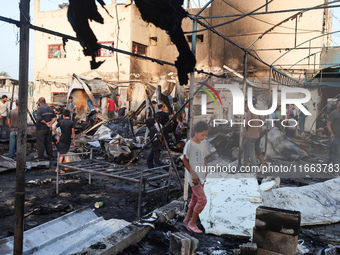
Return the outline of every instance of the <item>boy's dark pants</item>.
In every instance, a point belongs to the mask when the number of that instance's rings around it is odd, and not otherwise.
[[[152,149],[151,149],[148,155],[147,160],[147,165],[149,169],[154,168],[154,161],[157,166],[165,166],[166,164],[159,159],[161,150],[160,152],[159,150],[155,151]],[[163,168],[166,170],[168,170],[168,166],[167,168]]]

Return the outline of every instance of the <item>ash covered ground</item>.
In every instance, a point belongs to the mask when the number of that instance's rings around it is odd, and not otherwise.
[[[106,219],[114,218],[121,219],[131,222],[135,220],[137,215],[138,185],[130,182],[118,180],[102,176],[92,176],[92,184],[88,184],[88,175],[84,173],[71,174],[60,177],[60,193],[56,196],[55,187],[56,175],[54,171],[56,162],[51,162],[50,168],[35,168],[26,172],[25,220],[24,225],[26,230],[54,219],[71,211],[85,207],[93,208],[98,216],[102,216]],[[138,243],[125,249],[121,254],[169,254],[169,232],[186,231],[182,224],[183,215],[178,215],[168,223],[157,223],[155,230],[150,231],[147,236]],[[0,237],[4,238],[14,234],[15,194],[15,170],[0,172]],[[316,254],[325,248],[335,245],[340,245],[340,224],[332,224],[321,226],[302,227],[299,239],[303,240],[303,245],[309,249],[309,254]],[[248,242],[250,239],[241,239],[233,237],[222,237],[211,235],[200,235],[189,233],[199,240],[199,245],[197,249],[197,254],[237,254],[239,245]],[[322,162],[328,155],[328,147],[312,141],[319,141],[315,136],[308,139],[295,139],[296,142],[308,148],[309,158],[295,161],[298,164]],[[142,216],[166,203],[166,190],[143,196]],[[334,176],[328,176],[324,179],[312,178],[281,178],[280,187],[295,186],[304,186],[334,178]],[[146,156],[149,151],[145,151],[133,165],[135,167],[146,167]],[[170,201],[181,197],[183,193],[178,184],[170,193]],[[288,164],[287,160],[276,157],[267,159],[274,164]],[[101,208],[95,209],[93,204],[101,200],[105,204]],[[32,159],[36,152],[28,153],[27,160]],[[172,183],[178,183],[176,176],[173,173]],[[183,169],[178,169],[182,180],[184,175]],[[259,184],[265,175],[259,174],[258,178]],[[4,155],[6,149],[2,151]],[[202,225],[198,224],[202,230]]]

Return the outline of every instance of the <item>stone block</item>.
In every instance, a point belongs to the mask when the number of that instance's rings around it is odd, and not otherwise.
[[[183,236],[179,233],[171,233],[170,240],[170,254],[177,255],[186,255],[190,254],[191,244],[191,239],[187,237]]]
[[[195,254],[195,250],[197,249],[199,242],[199,240],[193,237],[186,233],[180,232],[181,235],[186,237],[190,239],[191,241],[191,243],[190,254],[193,255]]]
[[[271,231],[285,234],[294,236],[298,235],[300,230],[301,214],[299,211],[294,211],[275,208],[268,207],[264,206],[259,206],[256,210],[256,214],[255,227],[258,229]]]
[[[253,242],[257,244],[257,247],[266,250],[278,253],[285,255],[289,255],[296,254],[297,250],[298,241],[298,237],[297,235],[295,236],[279,233],[266,230],[262,230],[258,229],[255,227],[253,230]]]
[[[174,255],[194,255],[194,251],[195,251],[198,245],[199,241],[195,238],[185,233],[179,232],[175,233],[171,233],[170,240],[170,253]]]

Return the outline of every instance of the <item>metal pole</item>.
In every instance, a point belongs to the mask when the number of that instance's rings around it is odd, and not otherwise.
[[[189,99],[189,105],[188,114],[189,116],[188,121],[188,125],[187,140],[190,140],[192,136],[193,118],[194,118],[192,109],[193,109],[194,92],[195,88],[194,89],[195,83],[195,73],[191,71],[190,76]],[[185,173],[184,188],[183,195],[184,201],[188,201],[188,186],[189,188],[187,176]],[[195,56],[196,54],[196,43],[197,33],[195,32],[192,35],[192,51]],[[193,20],[193,31],[197,30],[197,19],[196,16]]]
[[[163,129],[161,127],[159,122],[157,122],[157,124],[161,133],[163,141],[169,155],[171,162],[172,165],[175,171],[180,185],[183,190],[183,185],[180,177],[176,166],[170,150],[167,142],[164,135]],[[147,98],[148,96],[149,103],[153,112],[153,116],[156,116],[156,113],[154,108],[151,102],[151,98],[147,90],[146,89]],[[169,166],[170,168],[170,170],[169,174],[171,175],[172,173],[171,166]],[[170,183],[169,184],[170,186]]]
[[[243,93],[245,95],[246,88],[247,82],[247,65],[248,53],[249,52],[245,51],[244,58],[244,76]],[[239,150],[238,165],[240,168],[241,164],[241,157],[242,153],[241,152],[243,148],[242,149],[243,133],[243,126],[242,124],[240,128],[239,141]],[[247,160],[247,159],[244,159],[246,164]],[[242,116],[243,121],[244,120],[244,116]],[[248,104],[251,103],[253,102],[248,102]]]
[[[271,80],[272,74],[272,70],[270,67],[269,82],[269,88],[268,93],[269,93],[268,97],[269,95],[268,104],[268,109],[270,108],[271,102]],[[268,135],[268,127],[269,123],[267,121],[266,129],[265,146],[265,154],[264,159],[268,158],[267,157],[267,151]]]
[[[12,91],[12,97],[10,105],[10,110],[12,110],[12,108],[14,97],[15,85],[16,84],[12,83],[13,86]]]
[[[16,190],[15,213],[14,241],[13,254],[18,255],[23,254],[24,210],[25,196],[25,173],[26,157],[27,135],[27,130],[26,128],[27,124],[28,78],[29,42],[29,14],[30,0],[21,0],[19,5],[20,13],[20,40],[19,71],[19,105],[18,120],[17,143],[16,181]]]
[[[296,44],[297,46],[296,42],[297,44],[297,27],[298,23],[297,25],[298,19],[296,16],[295,21],[295,39],[294,48],[296,48]]]
[[[60,158],[60,154],[58,151],[57,156],[57,166],[56,170],[57,168],[56,181],[56,194],[59,194],[59,168],[60,170],[59,164]]]

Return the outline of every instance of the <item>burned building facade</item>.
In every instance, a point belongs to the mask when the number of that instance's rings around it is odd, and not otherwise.
[[[216,0],[198,16],[196,47],[196,69],[217,74],[227,74],[231,77],[236,77],[223,67],[226,66],[241,74],[244,68],[243,60],[245,48],[259,59],[249,56],[247,63],[248,78],[260,87],[268,87],[269,65],[281,70],[298,80],[303,80],[306,70],[320,70],[320,55],[315,54],[324,47],[330,46],[331,38],[331,15],[328,8],[321,8],[327,5],[327,1],[302,1],[268,2],[267,5],[261,1],[224,1]],[[98,77],[106,81],[139,81],[156,85],[167,83],[176,83],[176,68],[168,65],[163,65],[136,57],[109,51],[103,48],[98,51],[97,61],[105,61],[97,70],[90,70],[89,57],[85,57],[78,42],[68,41],[64,48],[62,38],[39,32],[35,32],[34,55],[34,97],[45,96],[47,100],[51,102],[66,97],[73,73],[86,78],[93,78]],[[90,25],[97,37],[98,43],[141,55],[174,63],[178,55],[178,51],[166,32],[143,20],[137,7],[133,4],[117,2],[113,0],[105,6],[113,17],[109,16],[101,6],[97,7],[104,19],[104,24],[97,24],[92,21]],[[40,12],[40,0],[35,0],[34,6],[35,10],[34,23],[39,26],[73,36],[74,32],[67,19],[67,5],[60,6],[60,10]],[[193,31],[193,21],[189,18],[184,18],[182,27],[189,45],[192,46]],[[194,15],[201,9],[187,9],[189,14]],[[195,77],[199,79],[206,78],[206,74],[196,73]],[[225,114],[227,109],[217,109],[218,114]],[[246,15],[254,10],[262,15]],[[229,102],[230,95],[225,94],[223,98]],[[205,27],[212,26],[214,33]],[[229,38],[233,42],[226,40],[223,36]],[[288,12],[282,10],[300,10]]]

